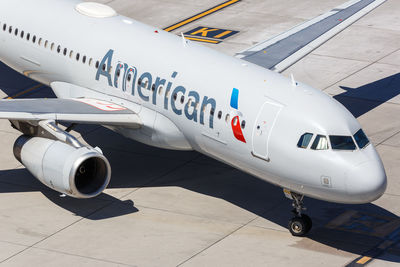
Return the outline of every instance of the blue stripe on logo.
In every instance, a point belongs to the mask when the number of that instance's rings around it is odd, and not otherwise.
[[[232,92],[230,104],[231,107],[235,109],[238,109],[238,104],[239,90],[235,88],[234,88]]]

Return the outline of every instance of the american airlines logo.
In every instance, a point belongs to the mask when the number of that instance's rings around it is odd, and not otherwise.
[[[114,72],[111,71],[111,65],[113,61],[114,50],[110,49],[103,58],[97,71],[95,79],[99,81],[102,76],[106,78],[109,86],[119,89],[128,94],[134,95],[138,95],[140,99],[146,102],[150,102],[154,105],[162,105],[165,110],[171,108],[176,115],[180,115],[184,114],[187,119],[205,125],[205,121],[208,116],[209,124],[210,129],[214,127],[214,116],[216,108],[216,100],[207,96],[201,98],[199,93],[193,90],[190,91],[181,85],[176,86],[172,83],[179,73],[174,71],[169,79],[157,77],[149,72],[144,72],[139,75],[137,68],[126,63],[118,62]],[[157,104],[157,100],[161,102]]]

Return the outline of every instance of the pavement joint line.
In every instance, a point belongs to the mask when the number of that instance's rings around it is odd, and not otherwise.
[[[282,230],[270,227],[261,226],[257,225],[251,225],[251,227],[259,228],[261,229],[273,231],[284,233],[288,233],[286,232],[289,230],[285,229]]]
[[[30,249],[35,247],[39,244],[48,239],[54,236],[72,226],[80,222],[94,214],[99,211],[113,204],[116,201],[109,201],[108,203],[101,207],[97,209],[85,216],[83,216],[75,221],[65,226],[51,234],[27,247],[24,249],[12,255],[1,261],[0,260],[0,264],[1,264],[24,252]]]
[[[400,48],[398,48],[391,52],[390,52],[387,54],[374,61],[372,61],[368,64],[367,65],[360,68],[361,69],[356,70],[348,75],[342,78],[330,85],[329,85],[322,89],[322,91],[324,91],[329,88],[337,84],[354,75],[362,71],[376,63],[377,63],[381,60],[399,51],[400,51]]]
[[[103,199],[103,202],[108,202],[103,206],[102,206],[90,213],[85,216],[83,216],[75,221],[65,226],[60,229],[36,242],[22,250],[12,255],[1,261],[0,260],[0,264],[1,264],[24,252],[30,249],[30,248],[34,248],[39,244],[48,239],[54,236],[72,226],[78,223],[100,211],[108,207],[120,200],[116,198],[117,200],[112,200],[113,201],[108,200],[108,201]],[[121,198],[124,197],[123,195]]]
[[[211,218],[198,215],[196,215],[188,213],[174,211],[161,208],[152,207],[148,206],[140,205],[135,205],[135,207],[140,207],[146,209],[158,211],[160,211],[172,214],[186,216],[211,221],[221,223],[229,224],[234,225],[238,225],[238,226],[243,225],[245,224],[238,222],[233,222],[228,220],[224,220],[216,219]]]
[[[379,146],[393,137],[400,133],[400,131],[398,131],[396,132],[382,141],[376,144],[375,146],[378,147]]]
[[[384,143],[380,145],[383,146],[394,148],[399,148],[400,146],[399,145],[385,144]]]
[[[343,57],[332,55],[326,54],[322,54],[311,52],[310,55],[312,55],[320,57],[325,57],[337,59],[342,59],[351,61],[355,61],[365,63],[369,63],[374,62],[369,60],[359,59],[353,58]]]
[[[184,261],[178,264],[177,267],[180,266],[181,266],[195,257],[223,240],[233,234],[237,232],[243,228],[247,226],[254,221],[261,217],[262,216],[256,215],[255,216],[255,217],[247,222],[248,223],[243,224],[229,233],[223,237],[214,242],[210,245],[198,252],[193,255]],[[280,203],[264,211],[263,214],[267,214],[269,212],[273,211],[273,210],[278,208],[281,204],[282,205],[284,204]],[[282,232],[284,231],[279,231]]]
[[[365,60],[361,59],[355,59],[351,58],[343,57],[332,55],[327,55],[315,53],[310,53],[310,55],[313,55],[321,57],[325,57],[337,59],[342,59],[351,61],[355,61],[363,63],[371,63],[372,61]],[[400,66],[399,64],[388,63],[384,62],[381,62],[377,61],[379,62],[374,62],[374,63],[383,65],[387,65],[391,66],[398,67]]]
[[[384,195],[392,196],[399,197],[400,197],[400,195],[391,193],[384,193]]]
[[[252,219],[246,223],[240,226],[224,236],[215,241],[211,244],[204,248],[198,252],[191,256],[187,259],[177,265],[176,266],[176,267],[181,266],[191,260],[197,256],[215,245],[219,243],[223,240],[235,233],[242,229],[246,226],[250,224],[252,222],[256,220],[260,216],[254,216],[256,217]]]
[[[131,265],[124,263],[98,258],[87,256],[80,255],[78,254],[70,253],[62,251],[51,249],[39,247],[34,246],[33,249],[35,249],[52,252],[65,255],[77,257],[84,258],[92,260],[100,261],[104,262],[111,263],[119,265],[128,266],[134,266],[136,265]]]
[[[356,28],[354,27],[363,28],[376,30],[381,31],[385,30],[383,31],[393,32],[395,36],[396,35],[399,35],[399,31],[397,30],[390,29],[386,28],[381,28],[370,26],[357,24],[360,22],[356,22],[350,27]],[[370,11],[373,12],[374,12],[374,10]]]

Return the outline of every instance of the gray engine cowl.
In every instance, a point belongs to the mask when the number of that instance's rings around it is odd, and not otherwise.
[[[90,198],[98,195],[109,185],[111,174],[111,168],[109,163],[102,153],[95,149],[88,147],[75,148],[63,142],[39,137],[32,137],[23,135],[16,140],[14,146],[14,156],[40,181],[47,186],[57,191],[76,198]]]

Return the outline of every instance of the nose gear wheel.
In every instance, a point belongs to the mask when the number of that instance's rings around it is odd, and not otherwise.
[[[312,226],[312,222],[311,218],[307,215],[302,212],[306,210],[306,209],[303,202],[304,196],[290,191],[290,195],[293,200],[292,204],[293,208],[292,212],[293,212],[295,216],[291,219],[289,221],[288,226],[290,233],[294,236],[304,236],[311,230]]]

